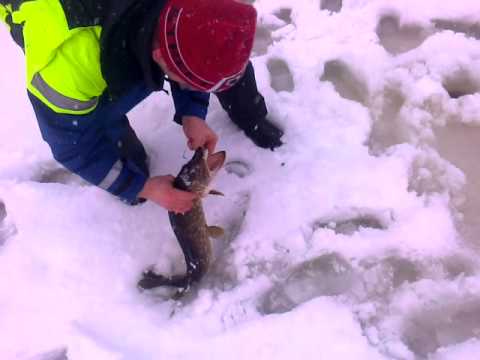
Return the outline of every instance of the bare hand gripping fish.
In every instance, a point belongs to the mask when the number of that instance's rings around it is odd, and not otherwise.
[[[184,214],[168,213],[171,225],[184,254],[186,265],[186,275],[175,275],[170,277],[157,274],[151,270],[144,273],[138,284],[141,289],[150,289],[161,286],[168,286],[188,289],[192,283],[199,281],[208,270],[212,254],[212,249],[209,237],[220,237],[223,233],[223,229],[212,226],[207,226],[201,199],[208,194],[223,195],[219,192],[209,189],[210,183],[224,163],[226,158],[226,153],[222,151],[208,156],[206,149],[200,148],[195,153],[191,160],[182,167],[174,182],[174,186],[179,189],[196,193],[201,196],[194,201],[192,209]]]

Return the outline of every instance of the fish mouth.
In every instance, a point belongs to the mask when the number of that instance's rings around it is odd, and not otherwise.
[[[221,151],[211,154],[210,155],[205,147],[201,147],[196,150],[194,155],[191,161],[193,163],[202,163],[207,173],[209,180],[211,180],[223,166],[225,162],[226,158],[226,151]]]
[[[204,147],[200,147],[197,149],[196,150],[192,159],[192,161],[196,161],[203,160],[206,164],[208,157],[208,152]]]

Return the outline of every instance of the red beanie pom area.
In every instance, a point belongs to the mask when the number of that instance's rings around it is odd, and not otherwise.
[[[162,12],[156,30],[155,38],[163,59],[169,70],[195,89],[207,92],[219,92],[230,88],[242,77],[252,50],[256,26],[256,11],[253,6],[241,3],[234,0],[169,0]]]

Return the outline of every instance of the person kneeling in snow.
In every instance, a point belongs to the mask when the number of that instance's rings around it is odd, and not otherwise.
[[[257,146],[272,149],[281,145],[282,131],[266,119],[267,111],[263,97],[257,90],[253,68],[248,59],[252,50],[256,24],[256,12],[253,6],[230,0],[0,0],[0,17],[9,26],[13,39],[25,50],[28,95],[36,115],[43,138],[49,145],[56,160],[89,182],[102,188],[131,204],[135,204],[145,199],[153,201],[168,210],[182,213],[190,209],[195,195],[174,188],[172,175],[150,177],[145,150],[129,123],[125,114],[154,91],[162,90],[165,80],[170,82],[176,112],[174,120],[182,126],[190,148],[206,147],[210,152],[214,151],[218,138],[205,122],[209,100],[209,93],[215,93],[229,116]]]

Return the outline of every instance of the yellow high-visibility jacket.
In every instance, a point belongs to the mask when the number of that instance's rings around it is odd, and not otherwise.
[[[165,0],[0,0],[0,19],[7,23],[14,39],[24,50],[26,58],[26,69],[27,89],[51,109],[58,113],[73,114],[86,114],[96,107],[99,97],[108,87],[113,97],[118,96],[134,82],[144,78],[146,73],[152,77],[151,70],[150,49],[148,45],[136,55],[141,57],[132,60],[132,52],[127,49],[116,49],[112,46],[122,47],[113,38],[123,31],[128,33],[129,23],[135,21],[129,13],[138,15],[138,12],[158,14],[164,5]],[[154,91],[162,87],[163,80],[156,79],[159,83],[151,84]],[[153,16],[146,19],[153,24],[157,17]],[[144,45],[151,39],[143,39]],[[139,47],[143,40],[139,39]],[[108,64],[114,61],[115,65]]]
[[[125,113],[150,93],[163,88],[164,74],[151,58],[153,33],[166,0],[0,0],[0,20],[6,23],[14,40],[25,51],[28,95],[36,114],[42,136],[51,148],[53,156],[68,169],[90,182],[129,202],[134,203],[148,176],[148,167],[133,154],[124,155],[119,149],[123,149],[123,138],[130,133],[125,123]],[[171,88],[176,110],[175,119],[179,123],[184,116],[196,116],[205,119],[208,106],[209,94],[182,89],[173,83]],[[137,153],[142,153],[141,144],[136,144]],[[138,160],[133,161],[129,156]]]

